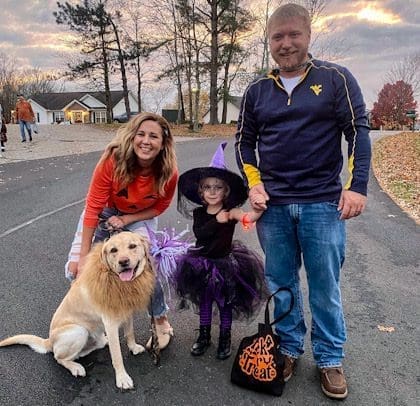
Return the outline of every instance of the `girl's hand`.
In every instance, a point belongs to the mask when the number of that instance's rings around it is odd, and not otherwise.
[[[229,220],[235,220],[240,221],[244,213],[242,209],[238,208],[234,208],[229,211]]]
[[[249,190],[249,198],[252,208],[256,210],[266,210],[267,206],[266,202],[269,200],[269,196],[266,192],[263,184],[259,184],[254,186]]]
[[[220,223],[224,223],[228,222],[229,218],[229,212],[228,212],[225,210],[221,210],[216,216],[216,220]]]

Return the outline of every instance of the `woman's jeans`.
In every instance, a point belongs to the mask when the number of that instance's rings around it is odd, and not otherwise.
[[[258,237],[266,258],[266,278],[269,289],[272,293],[279,287],[290,287],[295,297],[295,305],[290,314],[276,325],[275,329],[281,340],[280,351],[284,354],[296,358],[304,353],[304,339],[306,332],[304,317],[302,294],[300,286],[299,270],[303,262],[306,272],[309,291],[309,301],[312,317],[311,339],[313,355],[318,367],[328,367],[341,366],[344,355],[343,346],[346,340],[346,330],[342,307],[339,281],[341,268],[345,258],[345,222],[339,219],[340,213],[337,209],[338,202],[321,202],[323,203],[291,204],[269,206],[257,223]],[[274,317],[278,317],[288,309],[289,299],[281,296],[275,298]]]
[[[153,295],[149,309],[149,314],[154,317],[158,318],[165,315],[169,308],[166,303],[162,286],[160,281],[156,278],[156,282]],[[135,222],[125,226],[126,230],[134,232],[149,238],[149,235],[147,231],[147,227],[156,232],[158,221],[156,217],[149,220]],[[69,255],[69,260],[77,262],[78,261],[77,250],[80,256],[80,242],[83,223],[84,210],[80,217],[75,235]],[[109,231],[104,228],[102,222],[98,226],[95,232],[93,243],[105,240],[110,237]],[[109,208],[105,208],[100,217],[104,220],[116,215],[120,215],[122,214],[115,209]],[[66,276],[68,274],[66,268]]]

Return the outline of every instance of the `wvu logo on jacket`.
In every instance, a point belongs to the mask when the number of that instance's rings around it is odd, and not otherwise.
[[[314,85],[310,86],[310,88],[315,94],[316,95],[318,96],[322,91],[322,86],[321,84],[319,85]]]

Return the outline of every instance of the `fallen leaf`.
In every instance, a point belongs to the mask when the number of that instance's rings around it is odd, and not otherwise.
[[[391,326],[387,327],[385,326],[379,325],[376,327],[380,330],[378,331],[385,332],[394,332],[395,330],[395,328]]]

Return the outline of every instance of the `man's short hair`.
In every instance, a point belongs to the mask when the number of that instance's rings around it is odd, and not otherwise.
[[[18,96],[16,97],[24,97],[24,95],[20,93],[16,95]]]
[[[299,4],[292,3],[288,3],[277,8],[271,15],[268,21],[267,26],[267,31],[269,31],[271,25],[274,21],[283,20],[289,19],[294,17],[298,17],[302,19],[309,30],[310,30],[311,26],[311,18],[307,9]]]

